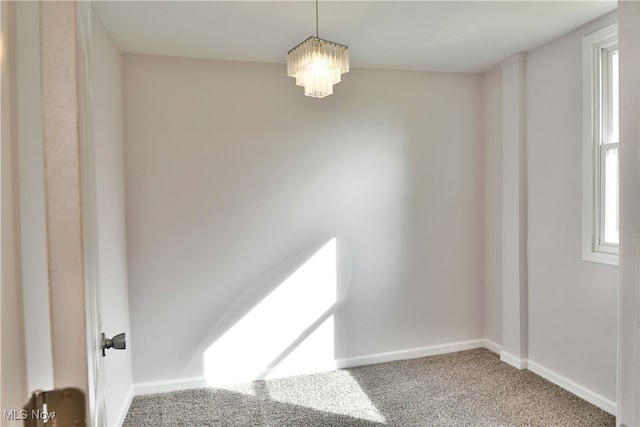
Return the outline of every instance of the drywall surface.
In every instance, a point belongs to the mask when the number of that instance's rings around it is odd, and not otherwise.
[[[638,167],[640,163],[640,123],[637,119],[640,115],[640,4],[635,2],[619,2],[619,48],[624,54],[620,56],[620,84],[622,89],[620,96],[620,108],[621,145],[621,209],[620,214],[621,242],[619,298],[618,379],[617,425],[640,425],[640,384],[637,380],[640,370],[640,327],[639,323],[640,275],[640,242],[634,236],[640,235],[640,201],[637,196],[640,185],[640,175]]]
[[[502,260],[502,304],[503,308],[502,327],[502,343],[501,360],[508,361],[520,369],[525,365],[521,362],[527,358],[527,302],[526,279],[526,236],[527,232],[526,207],[526,54],[519,52],[501,62],[502,78]]]
[[[311,358],[294,356],[307,347],[305,356],[328,352],[331,359],[343,359],[483,338],[483,132],[482,75],[351,70],[327,99],[307,99],[283,66],[125,54],[123,59],[127,236],[134,383],[206,377],[214,382],[237,363],[262,369],[255,375],[262,378],[291,358],[305,364]],[[310,291],[295,293],[296,279]],[[277,357],[255,362],[265,354]]]
[[[103,331],[110,337],[124,331],[129,336],[129,313],[126,247],[123,124],[121,53],[111,39],[98,15],[94,12],[92,18],[92,35],[91,58],[93,98],[92,114],[97,221],[98,247],[98,263],[97,268]],[[104,358],[105,397],[108,425],[118,425],[122,412],[126,410],[133,388],[131,365],[131,348],[122,351],[108,350],[108,357]]]
[[[528,183],[529,359],[613,402],[616,398],[617,283],[617,267],[584,261],[581,257],[582,229],[582,37],[614,21],[616,14],[610,14],[546,45],[529,52],[527,63],[527,133]]]
[[[484,318],[485,338],[498,346],[502,346],[502,174],[502,73],[500,68],[496,68],[483,75],[483,110],[484,132],[484,299]]]

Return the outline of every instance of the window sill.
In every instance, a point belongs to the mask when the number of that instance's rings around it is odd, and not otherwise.
[[[609,253],[588,251],[584,253],[582,257],[584,261],[593,262],[612,265],[617,266],[619,265],[619,254],[613,254]]]

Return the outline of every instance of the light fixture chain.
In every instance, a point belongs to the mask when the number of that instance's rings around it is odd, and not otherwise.
[[[318,0],[316,0],[316,37],[319,38],[319,32],[318,27],[319,29],[318,20]]]

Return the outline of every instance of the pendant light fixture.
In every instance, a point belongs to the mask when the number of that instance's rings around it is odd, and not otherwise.
[[[341,81],[341,75],[349,71],[349,61],[348,46],[332,42],[319,38],[318,31],[318,0],[316,0],[316,36],[311,36],[288,52],[288,59],[287,64],[288,76],[296,78],[296,85],[305,87],[305,96],[321,98],[333,94],[333,85]]]

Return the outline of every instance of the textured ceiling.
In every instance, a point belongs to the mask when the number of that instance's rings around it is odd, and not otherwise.
[[[488,70],[507,57],[519,51],[528,51],[616,8],[616,1],[594,1],[319,1],[319,37],[350,46],[351,68],[479,72]],[[106,1],[93,3],[118,46],[125,52],[257,62],[285,63],[287,51],[315,32],[315,3],[311,1]]]

